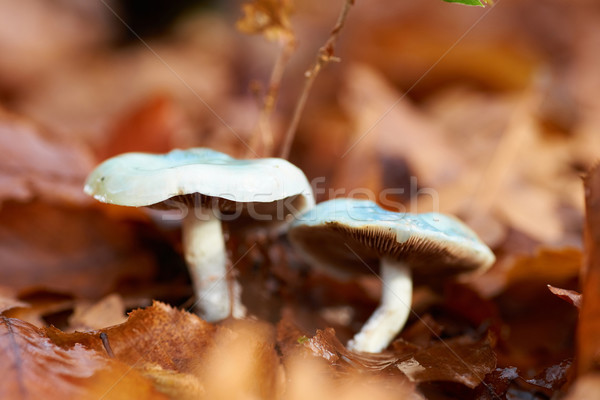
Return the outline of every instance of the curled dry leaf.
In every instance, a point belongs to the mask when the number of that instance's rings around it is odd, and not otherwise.
[[[526,380],[528,384],[534,385],[547,391],[549,396],[562,388],[567,382],[571,373],[572,359],[567,359],[560,363],[549,367],[533,378]]]
[[[254,0],[253,2],[241,5],[244,15],[237,23],[237,28],[242,32],[249,34],[261,34],[270,40],[276,40],[286,38],[293,38],[293,34],[289,18],[293,8],[291,0]]]
[[[17,400],[34,398],[55,399],[75,398],[80,399],[125,399],[129,398],[150,399],[166,399],[154,389],[150,382],[134,371],[130,371],[125,364],[104,358],[94,351],[87,349],[78,344],[67,350],[55,345],[45,336],[44,331],[20,320],[0,316],[0,357],[3,361],[0,365],[0,372],[3,378],[0,382],[0,398]]]
[[[519,378],[517,367],[508,367],[504,368],[497,368],[485,377],[485,385],[479,386],[476,390],[476,394],[475,398],[478,400],[491,400],[504,399],[500,396],[504,396],[514,380]]]
[[[561,299],[566,301],[579,309],[581,308],[581,301],[582,295],[578,292],[573,290],[563,289],[549,285],[548,284],[548,289],[554,294]]]
[[[42,327],[48,324],[46,318],[51,318],[52,315],[64,315],[72,310],[75,302],[74,297],[67,294],[37,289],[22,291],[18,294],[18,299],[26,303],[28,307],[18,308],[13,308],[5,312],[4,315],[11,318],[16,318],[29,323],[38,327]]]
[[[421,349],[415,346],[396,345],[393,350],[377,354],[349,352],[338,340],[332,328],[317,332],[315,336],[309,339],[299,341],[300,345],[309,350],[310,354],[325,360],[331,365],[346,371],[377,372],[385,371],[390,374],[400,371],[411,381],[417,383],[439,381],[459,383],[473,389],[479,385],[487,374],[493,371],[496,366],[496,358],[488,339],[476,340],[466,337],[458,337],[447,340],[435,342],[429,346]],[[281,332],[282,329],[291,329],[287,326],[280,326],[280,339],[294,337]]]
[[[226,323],[218,328],[189,313],[175,309],[156,301],[152,306],[145,309],[133,311],[126,323],[97,331],[66,333],[50,327],[45,331],[54,343],[65,349],[69,349],[82,345],[107,355],[109,345],[111,355],[152,380],[160,391],[178,399],[198,398],[198,396],[233,398],[241,393],[252,394],[255,398],[272,399],[280,388],[282,378],[279,357],[275,349],[274,335],[267,324],[247,321],[238,321],[232,324]],[[102,342],[101,334],[105,335],[105,343]]]
[[[67,349],[80,344],[99,352],[106,353],[106,349],[100,337],[101,332],[105,334],[116,359],[122,361],[131,366],[141,366],[145,364],[157,365],[166,370],[171,370],[179,372],[193,372],[208,348],[212,345],[215,327],[193,314],[173,308],[160,302],[154,302],[151,307],[135,310],[129,314],[128,320],[123,324],[96,331],[65,333],[53,327],[46,329],[47,334],[55,344]]]

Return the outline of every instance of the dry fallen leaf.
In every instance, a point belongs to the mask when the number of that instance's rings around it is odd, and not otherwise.
[[[120,281],[126,279],[139,282],[148,281],[156,272],[156,262],[153,255],[149,249],[145,249],[136,226],[130,223],[115,220],[97,209],[74,207],[37,202],[24,204],[12,202],[5,202],[0,210],[0,257],[2,264],[0,271],[0,281],[18,290],[40,287],[93,299],[101,297],[115,290]]]
[[[81,331],[99,329],[123,323],[126,321],[125,312],[125,307],[122,297],[113,293],[94,303],[85,302],[81,301],[76,303],[73,313],[69,318],[69,328],[75,330]]]
[[[13,400],[34,398],[55,399],[73,398],[90,400],[99,398],[112,399],[166,399],[158,393],[147,380],[134,371],[130,371],[126,365],[103,357],[95,351],[89,350],[78,344],[69,349],[63,349],[55,345],[45,336],[43,331],[17,319],[13,319],[0,316],[0,354],[3,361],[0,365],[0,372],[3,378],[0,382],[0,397]]]
[[[27,120],[5,112],[0,105],[0,151],[2,155],[0,162],[0,203],[9,200],[27,201],[39,198],[55,202],[75,204],[83,204],[89,202],[89,198],[82,192],[83,183],[87,174],[93,168],[93,158],[88,149],[73,142],[67,143],[50,140],[41,133],[39,128]]]
[[[548,289],[554,294],[558,297],[564,300],[573,305],[579,309],[581,308],[581,301],[582,297],[581,293],[579,293],[573,290],[564,289],[555,287],[551,285],[548,285]]]
[[[466,337],[459,337],[433,343],[427,347],[420,349],[415,346],[396,343],[392,350],[377,354],[361,353],[354,353],[349,351],[340,343],[332,329],[317,332],[313,338],[296,338],[297,342],[308,350],[313,355],[324,359],[333,366],[349,371],[375,372],[384,371],[391,373],[399,370],[412,382],[420,383],[433,381],[456,382],[471,388],[478,386],[483,380],[486,374],[491,372],[496,366],[496,360],[490,344],[486,339],[477,341]],[[280,333],[280,337],[292,338],[292,336]],[[290,329],[283,325],[279,329]],[[398,377],[401,381],[406,378]],[[286,347],[291,347],[289,342]]]
[[[213,344],[215,327],[193,314],[173,308],[160,302],[154,302],[151,307],[132,311],[126,323],[96,331],[65,333],[53,327],[47,328],[46,332],[54,343],[64,348],[70,348],[79,344],[106,354],[106,349],[99,334],[104,333],[116,359],[122,361],[131,366],[141,366],[145,364],[157,365],[164,369],[187,373],[193,372],[208,348]]]

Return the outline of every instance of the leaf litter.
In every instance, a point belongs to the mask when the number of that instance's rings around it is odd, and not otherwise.
[[[311,178],[322,178],[315,194],[320,201],[361,188],[376,193],[391,188],[395,208],[423,212],[437,208],[460,216],[492,246],[499,261],[486,274],[446,283],[441,291],[416,289],[412,305],[417,314],[387,350],[377,355],[350,353],[344,346],[377,305],[381,282],[367,275],[346,283],[327,277],[299,260],[284,238],[256,235],[230,227],[231,251],[244,288],[243,299],[254,319],[208,324],[183,309],[192,305],[176,227],[139,212],[92,204],[80,191],[87,172],[101,159],[123,151],[165,151],[173,147],[210,146],[239,157],[261,129],[273,135],[273,143],[262,142],[265,151],[281,142],[283,121],[290,120],[308,68],[339,11],[339,5],[313,1],[254,1],[232,16],[224,9],[190,10],[173,20],[170,31],[146,41],[170,69],[138,42],[116,47],[113,40],[120,34],[109,9],[79,1],[44,7],[31,1],[0,5],[0,27],[37,20],[36,29],[0,29],[0,49],[14,56],[0,60],[0,260],[0,347],[4,377],[0,398],[94,398],[342,398],[583,399],[599,396],[597,288],[598,169],[589,172],[600,150],[598,87],[598,8],[594,2],[552,0],[541,5],[506,0],[473,25],[485,10],[435,3],[354,3],[334,52],[343,62],[327,64],[315,81],[289,157]],[[241,31],[294,42],[295,51],[275,85],[277,102],[269,111],[249,88],[255,78],[267,82],[279,49],[234,31],[236,17]]]

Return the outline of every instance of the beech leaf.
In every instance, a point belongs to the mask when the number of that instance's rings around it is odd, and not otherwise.
[[[129,365],[140,365],[147,363],[159,366],[164,369],[180,372],[189,372],[194,370],[200,358],[212,343],[215,327],[193,314],[179,310],[159,302],[154,302],[151,307],[135,310],[129,314],[128,320],[123,324],[95,331],[66,333],[52,327],[46,329],[47,334],[55,344],[67,349],[71,348],[79,343],[89,348],[105,354],[106,350],[100,336],[101,332],[105,334],[116,359],[124,362]]]
[[[85,348],[81,345],[75,345],[69,349],[63,349],[51,343],[42,330],[20,320],[0,316],[0,373],[3,377],[0,381],[0,398],[13,400],[38,398],[53,399],[75,398],[80,399],[124,399],[128,398],[151,399],[164,399],[164,397],[153,388],[149,381],[133,371],[129,371],[126,365],[103,357],[96,352]]]
[[[395,369],[400,370],[410,381],[418,383],[437,381],[453,382],[461,384],[473,389],[480,384],[488,373],[492,372],[496,366],[496,357],[487,339],[477,341],[467,337],[458,337],[447,340],[435,342],[430,346],[422,349],[411,346],[397,346],[394,350],[377,354],[349,352],[338,340],[333,329],[329,328],[323,331],[318,331],[316,335],[302,345],[311,351],[313,355],[327,360],[330,364],[351,370],[356,370],[366,372],[375,372],[384,370],[391,372]]]

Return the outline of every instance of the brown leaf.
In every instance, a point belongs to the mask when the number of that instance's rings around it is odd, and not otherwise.
[[[469,284],[490,301],[497,314],[490,322],[499,329],[491,329],[498,334],[495,350],[499,366],[511,365],[523,371],[538,371],[573,356],[573,336],[578,315],[577,309],[548,292],[548,284],[565,288],[576,288],[582,255],[579,250],[570,248],[562,249],[550,249],[541,247],[532,255],[508,256],[487,273],[472,280]]]
[[[75,301],[73,296],[63,293],[37,289],[20,291],[18,298],[26,303],[28,306],[24,308],[15,308],[5,312],[5,316],[12,318],[16,318],[29,323],[37,327],[42,327],[48,324],[45,319],[54,315],[63,315],[73,309]],[[50,323],[61,323],[58,321],[53,321]]]
[[[487,374],[494,370],[496,366],[496,358],[487,339],[477,341],[464,337],[458,337],[440,342],[417,352],[409,359],[401,362],[396,366],[411,379],[418,382],[441,381],[460,383],[470,388],[474,388],[479,385]]]
[[[8,200],[26,201],[37,198],[81,204],[90,201],[82,191],[83,183],[87,174],[93,168],[93,159],[87,149],[74,143],[59,143],[45,138],[37,127],[24,119],[8,114],[0,108],[0,151],[3,155],[0,159],[0,202]]]
[[[582,282],[583,294],[578,329],[577,342],[577,373],[581,375],[593,371],[600,369],[600,304],[598,300],[600,296],[600,163],[592,169],[584,180],[586,204],[585,237],[585,262],[582,274]]]
[[[108,350],[102,342],[101,334],[106,335],[107,344],[115,358],[135,368],[138,372],[154,381],[158,389],[174,398],[196,398],[200,395],[211,397],[233,398],[241,393],[254,394],[256,398],[272,399],[280,388],[281,373],[279,357],[274,346],[275,340],[268,324],[248,321],[225,322],[218,329],[192,314],[172,308],[162,303],[156,302],[150,307],[132,312],[126,322],[118,326],[87,332],[65,333],[53,328],[45,329],[51,340],[62,348],[68,349],[81,345],[106,354]]]
[[[549,396],[561,389],[567,382],[569,378],[569,374],[571,374],[572,360],[568,359],[556,365],[551,366],[547,368],[539,374],[525,382],[548,390]]]
[[[487,339],[477,341],[466,337],[459,337],[437,342],[423,349],[408,346],[402,346],[394,350],[377,354],[363,353],[354,353],[347,350],[337,339],[332,328],[319,332],[309,340],[303,341],[302,345],[308,349],[313,355],[324,359],[332,365],[349,370],[368,372],[384,371],[391,372],[399,370],[412,381],[418,383],[436,381],[456,382],[471,388],[478,386],[482,381],[487,373],[492,372],[496,365],[496,358]]]
[[[18,290],[41,287],[89,298],[99,298],[113,291],[120,281],[126,278],[139,282],[147,281],[156,272],[156,262],[153,255],[148,249],[144,249],[135,225],[115,220],[97,209],[51,205],[40,202],[25,204],[6,202],[0,210],[0,257],[2,264],[0,271],[0,282]]]
[[[74,330],[90,330],[99,329],[123,323],[126,321],[125,312],[125,306],[122,298],[116,294],[110,294],[94,304],[81,301],[76,303],[73,313],[69,319],[69,327]]]
[[[566,301],[579,309],[581,308],[581,299],[582,295],[578,292],[573,290],[562,289],[548,284],[548,289],[554,294],[561,299]]]
[[[0,372],[3,378],[0,384],[0,397],[8,399],[30,399],[34,398],[55,399],[75,398],[80,399],[124,399],[133,397],[143,399],[165,399],[162,395],[155,391],[148,381],[134,371],[129,371],[126,365],[100,356],[97,352],[86,349],[78,344],[67,350],[61,348],[51,343],[42,330],[19,320],[0,316],[0,356],[3,361],[0,365]]]
[[[504,399],[504,396],[514,380],[519,378],[517,367],[507,367],[505,368],[497,368],[486,376],[484,383],[484,385],[480,385],[476,390],[476,394],[475,398],[478,400],[492,400]]]
[[[160,302],[154,302],[151,307],[135,310],[129,314],[128,320],[120,325],[96,331],[65,333],[53,327],[47,328],[46,332],[54,343],[64,348],[71,348],[79,344],[103,353],[107,353],[100,337],[101,332],[105,334],[116,359],[122,361],[131,366],[147,363],[157,365],[164,369],[187,373],[195,370],[207,348],[212,345],[215,327],[193,314],[173,308]]]

